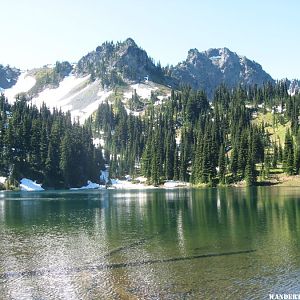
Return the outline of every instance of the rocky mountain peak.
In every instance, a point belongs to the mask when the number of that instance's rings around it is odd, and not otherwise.
[[[152,81],[161,82],[163,78],[161,69],[155,65],[152,59],[148,56],[147,52],[139,47],[132,38],[129,38],[124,41],[115,43],[111,42],[106,42],[96,48],[96,51],[91,52],[79,60],[77,67],[77,74],[82,75],[90,74],[94,77],[99,78],[104,86],[112,86],[116,84],[121,84],[128,81],[133,82],[137,82],[143,80],[147,75]]]
[[[0,64],[0,88],[5,89],[12,87],[16,83],[18,78],[20,74],[21,73],[19,69],[10,67],[9,65],[5,66],[4,66]]]
[[[187,84],[191,86],[195,89],[204,89],[207,93],[211,98],[216,87],[223,83],[229,87],[233,87],[239,84],[246,85],[256,84],[261,85],[266,82],[273,81],[270,75],[265,72],[259,64],[235,53],[225,47],[221,48],[213,48],[200,52],[195,48],[189,50],[186,59],[170,69],[168,76],[164,75],[162,69],[154,63],[145,50],[141,49],[131,37],[124,41],[115,43],[111,42],[107,42],[96,48],[96,51],[90,52],[79,61],[77,67],[78,74],[91,74],[100,79],[104,86],[108,86],[125,82],[138,82],[142,80],[146,77],[155,82],[168,84],[175,87],[181,84]]]
[[[191,59],[195,58],[200,54],[198,50],[195,48],[194,49],[190,49],[188,52],[188,54],[187,59]]]
[[[212,48],[200,53],[197,49],[192,49],[188,51],[187,59],[176,66],[172,70],[172,75],[180,82],[190,84],[195,89],[204,89],[207,93],[209,97],[212,97],[214,91],[217,86],[223,83],[229,87],[233,87],[239,84],[246,85],[256,84],[261,85],[269,81],[274,82],[270,75],[265,72],[259,64],[235,53],[225,47],[223,48]]]
[[[124,42],[125,45],[133,47],[138,47],[134,40],[133,39],[129,37],[130,38],[127,38]]]
[[[204,52],[207,57],[212,58],[210,57],[223,56],[229,56],[234,54],[236,54],[228,49],[229,48],[224,47],[222,48],[211,48],[205,51]]]

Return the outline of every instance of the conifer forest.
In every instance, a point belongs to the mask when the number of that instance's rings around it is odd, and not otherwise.
[[[115,88],[114,96],[100,104],[96,112],[82,125],[72,119],[70,113],[64,113],[55,109],[50,111],[45,105],[40,108],[34,106],[20,96],[13,105],[9,104],[3,94],[0,98],[1,111],[0,116],[0,175],[9,176],[11,182],[19,180],[23,177],[34,178],[43,182],[46,187],[63,188],[82,185],[88,180],[99,181],[100,170],[109,169],[110,178],[122,178],[128,174],[133,178],[140,176],[146,177],[149,184],[157,186],[167,180],[178,180],[194,184],[211,186],[232,184],[243,180],[249,185],[259,184],[267,180],[271,173],[299,174],[300,166],[299,95],[289,96],[285,82],[278,82],[274,85],[270,83],[260,87],[256,86],[246,87],[240,86],[234,89],[229,89],[222,85],[215,91],[213,98],[210,102],[204,91],[196,91],[187,86],[172,91],[168,100],[159,102],[153,93],[148,101],[143,101],[134,93],[128,104],[123,103]],[[95,137],[105,140],[104,146],[97,147],[92,144]]]

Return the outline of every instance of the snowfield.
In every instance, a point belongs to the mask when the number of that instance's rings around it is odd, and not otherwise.
[[[141,97],[143,99],[150,99],[151,95],[151,92],[158,90],[158,86],[157,88],[154,84],[137,83],[139,84],[134,84],[130,86],[130,90],[129,91],[124,93],[124,98],[128,99],[132,99],[131,98],[134,92],[135,89],[137,94],[137,95]]]
[[[15,97],[20,93],[28,92],[31,88],[35,85],[36,81],[34,77],[28,75],[28,74],[27,70],[26,72],[22,72],[17,81],[15,85],[9,89],[4,90],[5,94],[5,95],[8,99],[9,104],[10,103],[12,103],[15,101]]]
[[[89,76],[81,78],[77,78],[73,75],[69,76],[65,77],[63,81],[61,82],[60,83],[58,88],[55,88],[51,89],[47,88],[43,91],[36,97],[32,99],[32,103],[38,106],[39,107],[41,106],[43,102],[49,107],[64,108],[76,94],[68,95],[69,93],[89,78],[87,77]],[[78,93],[81,91],[77,92]]]
[[[36,97],[32,99],[32,103],[39,107],[44,103],[49,107],[60,109],[64,112],[70,111],[71,113],[72,119],[78,120],[82,125],[88,117],[98,108],[99,104],[106,100],[111,95],[112,91],[104,91],[101,89],[100,82],[96,80],[96,81],[90,84],[89,79],[90,75],[83,77],[77,77],[72,73],[61,82],[58,88],[52,89],[47,88]]]
[[[41,107],[43,103],[51,109],[53,108],[60,109],[64,112],[70,111],[73,120],[77,120],[82,124],[97,110],[98,106],[112,95],[113,90],[103,89],[100,80],[95,80],[94,82],[90,82],[90,75],[83,77],[77,77],[73,72],[62,80],[57,88],[47,88],[31,99],[31,104]],[[125,88],[123,95],[123,100],[130,100],[135,90],[140,99],[150,99],[152,92],[156,92],[160,90],[159,85],[153,82],[149,81],[148,82],[132,84]],[[12,88],[4,90],[5,95],[10,103],[15,102],[15,96],[20,93],[26,93],[35,85],[36,81],[34,77],[29,75],[28,71],[21,73],[16,84]],[[158,95],[159,103],[160,103],[170,95],[165,92],[162,93],[166,95]],[[131,111],[126,107],[128,113],[130,113],[136,116],[140,115],[142,112]]]
[[[32,103],[39,107],[44,103],[51,108],[55,108],[60,109],[65,112],[69,110],[72,112],[73,107],[72,103],[72,99],[82,92],[83,88],[84,90],[83,84],[88,80],[89,76],[78,78],[73,75],[71,75],[64,78],[64,80],[60,83],[58,88],[47,88],[43,91],[36,97],[32,98]]]
[[[97,109],[99,104],[107,99],[111,95],[112,91],[104,91],[101,89],[100,82],[96,80],[96,81],[90,84],[89,79],[90,75],[83,77],[76,77],[73,73],[62,80],[57,88],[47,88],[40,93],[31,100],[31,103],[39,107],[44,103],[51,109],[54,108],[60,109],[64,112],[70,111],[73,119],[79,119],[80,123],[82,123]],[[35,85],[36,81],[34,77],[28,75],[28,72],[22,72],[18,79],[17,83],[12,88],[4,90],[5,95],[8,99],[9,103],[13,103],[15,100],[15,96],[20,93],[26,93]]]
[[[79,117],[79,120],[82,125],[86,119],[95,111],[96,111],[99,105],[100,104],[106,100],[112,93],[112,91],[99,91],[97,95],[98,95],[98,100],[95,101],[90,104],[84,108],[80,110],[79,109],[75,110],[69,109],[73,118]]]

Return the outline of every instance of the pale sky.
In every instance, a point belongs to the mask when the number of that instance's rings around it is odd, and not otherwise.
[[[0,63],[18,67],[24,69],[40,66],[57,61],[67,60],[71,62],[76,62],[84,55],[93,50],[107,40],[121,41],[131,36],[155,61],[160,60],[162,65],[175,64],[185,59],[190,48],[197,48],[200,52],[212,48],[226,47],[235,52],[261,64],[265,70],[275,79],[288,78],[300,78],[300,39],[299,35],[300,25],[300,1],[296,0],[279,1],[275,0],[217,0],[213,1],[191,0],[155,0],[149,1],[139,0],[106,0],[0,0],[0,22],[1,30]]]

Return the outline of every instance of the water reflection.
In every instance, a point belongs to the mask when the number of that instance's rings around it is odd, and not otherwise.
[[[270,188],[261,187],[248,189],[194,189],[116,191],[17,193],[3,193],[0,202],[0,287],[5,299],[15,298],[20,299],[40,298],[49,299],[65,298],[72,299],[84,298],[91,299],[102,297],[107,299],[133,297],[149,299],[158,298],[182,299],[182,297],[199,298],[218,298],[223,295],[239,296],[242,289],[243,298],[260,298],[275,289],[279,290],[286,286],[293,290],[300,288],[295,278],[300,269],[300,238],[299,234],[300,194],[296,189]],[[21,274],[25,275],[14,278],[2,274]],[[217,255],[223,253],[237,253],[231,256]],[[61,270],[58,274],[50,270]],[[26,276],[27,274],[35,274],[39,276]],[[213,252],[217,256],[208,256]],[[78,270],[71,273],[67,270]]]

